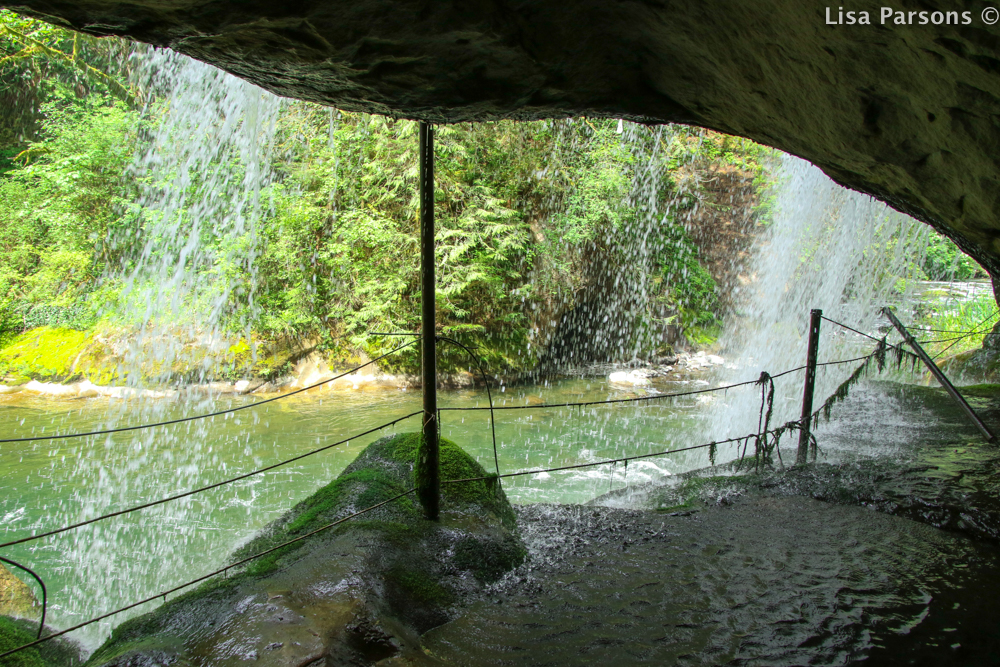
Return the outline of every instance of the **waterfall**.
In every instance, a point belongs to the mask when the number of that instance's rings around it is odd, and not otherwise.
[[[125,262],[104,279],[101,295],[111,302],[125,336],[120,341],[127,386],[93,429],[148,423],[226,408],[229,398],[184,388],[205,381],[211,366],[238,344],[254,345],[249,326],[257,316],[255,268],[261,221],[268,213],[277,120],[284,101],[221,71],[168,51],[143,51],[137,68],[151,94],[145,116],[146,139],[131,172],[140,190],[130,221],[110,240]],[[750,282],[729,300],[735,305],[719,344],[730,363],[713,381],[727,383],[756,378],[762,369],[775,373],[804,363],[808,313],[812,307],[863,331],[875,332],[878,308],[906,298],[909,267],[917,262],[927,228],[865,196],[845,190],[802,160],[784,156],[774,168],[773,214],[745,269]],[[631,361],[653,353],[678,326],[670,313],[676,304],[661,304],[665,281],[685,282],[691,241],[683,234],[686,216],[697,211],[695,169],[686,169],[703,134],[689,128],[620,123],[618,150],[630,167],[621,224],[607,226],[593,270],[592,293],[574,303],[577,310],[564,350],[587,344],[589,357],[563,358],[564,362],[596,359]],[[281,479],[258,476],[230,486],[76,530],[18,549],[64,582],[49,618],[54,627],[67,627],[202,574],[206,563],[221,563],[239,540],[268,519],[260,500],[266,492],[273,508],[292,505],[289,480],[298,473],[281,471]],[[46,459],[44,493],[53,492],[43,521],[17,529],[50,529],[183,491],[250,470],[281,435],[268,431],[263,409],[230,416],[226,432],[208,420],[83,440],[39,443],[29,454]],[[706,406],[692,401],[667,419],[668,403],[630,407],[627,415],[603,407],[564,413],[565,428],[556,435],[535,435],[540,466],[565,453],[569,462],[678,448],[753,431],[757,425],[759,393],[752,388],[719,396]],[[617,472],[588,468],[596,495],[622,479],[646,481],[708,463],[704,449],[670,458],[649,458]],[[870,349],[870,342],[842,335],[825,324],[820,353],[822,361]],[[779,380],[775,422],[796,418],[803,374],[793,373]],[[92,647],[126,618],[149,611],[153,603],[90,626],[74,635]],[[846,366],[821,371],[816,397],[825,397],[852,369]],[[530,417],[517,424],[518,464],[534,424]],[[318,444],[327,417],[325,413],[309,426]]]
[[[587,259],[578,292],[567,298],[566,311],[553,337],[546,361],[553,369],[564,370],[587,362],[633,362],[653,356],[658,347],[669,347],[679,342],[676,303],[669,303],[665,285],[688,278],[684,262],[693,249],[681,227],[679,209],[689,207],[698,182],[685,171],[697,154],[689,146],[700,143],[700,131],[676,125],[647,126],[620,122],[615,145],[608,150],[623,173],[622,200],[617,209],[603,213],[608,219],[598,226],[597,237],[584,242],[576,251]],[[557,144],[554,153],[577,149],[575,144]],[[558,163],[562,159],[554,154],[550,161]]]
[[[785,155],[775,164],[772,218],[765,233],[758,238],[749,268],[751,281],[736,299],[736,308],[726,323],[720,343],[726,357],[733,362],[724,382],[754,380],[762,370],[774,375],[805,364],[810,310],[818,307],[826,317],[879,337],[879,315],[882,306],[905,304],[912,296],[912,279],[921,263],[930,228],[868,196],[840,187],[814,166],[801,159]],[[760,391],[738,391],[716,404],[707,433],[712,440],[738,436],[757,430]],[[873,350],[874,342],[824,321],[821,326],[819,362],[859,357]],[[799,418],[804,372],[795,372],[777,380],[774,425]],[[815,392],[817,406],[853,371],[857,363],[819,368]]]
[[[263,191],[273,180],[271,157],[276,120],[283,106],[282,99],[215,68],[168,50],[151,50],[143,56],[139,70],[153,104],[145,114],[155,130],[133,164],[132,175],[140,185],[135,225],[141,227],[143,237],[138,245],[128,237],[115,239],[132,250],[132,261],[109,280],[123,285],[115,311],[132,313],[124,324],[141,333],[130,338],[124,368],[132,386],[143,384],[143,373],[159,383],[204,381],[206,368],[189,370],[186,378],[178,378],[174,368],[195,366],[204,352],[219,352],[235,342],[227,339],[227,332],[242,329],[250,342],[249,325],[256,313],[254,281],[259,222],[268,202],[262,200]],[[206,282],[204,274],[217,278]]]
[[[212,353],[224,353],[236,342],[229,332],[243,328],[249,342],[249,325],[254,316],[254,263],[260,220],[268,205],[264,192],[274,177],[270,169],[275,122],[283,100],[220,70],[169,51],[149,49],[137,56],[151,101],[144,114],[148,137],[130,170],[142,193],[133,208],[130,225],[111,240],[127,261],[104,280],[102,291],[116,304],[124,349],[118,375],[128,380],[118,401],[112,401],[99,429],[147,423],[219,409],[221,398],[208,392],[186,392],[170,388],[205,379]],[[247,512],[262,480],[248,480],[219,495],[210,492],[78,529],[32,545],[32,560],[46,559],[46,570],[70,573],[48,618],[56,627],[66,627],[185,581],[193,571],[190,553],[201,553],[208,562],[220,562],[242,536],[218,534],[206,517],[221,506]],[[157,499],[197,486],[206,468],[230,475],[241,463],[221,459],[207,439],[208,419],[175,426],[100,436],[96,442],[55,441],[38,445],[68,462],[53,467],[53,478],[64,477],[80,490],[46,508],[51,525],[65,525],[132,505],[136,498]],[[74,636],[92,648],[125,619],[153,608],[147,605],[83,629]],[[254,464],[245,428],[231,428],[227,439],[246,442],[247,465]],[[231,424],[256,425],[259,415],[232,418]],[[157,540],[148,540],[149,524],[158,525]],[[195,278],[207,271],[215,280]],[[103,448],[104,456],[87,455]]]

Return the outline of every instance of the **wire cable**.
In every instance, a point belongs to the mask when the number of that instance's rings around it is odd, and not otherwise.
[[[505,478],[551,472],[584,468],[655,457],[725,444],[741,442],[748,438],[758,437],[759,433],[753,433],[749,435],[737,438],[733,438],[677,449],[613,459],[603,460],[596,462],[555,467],[545,469],[521,471],[512,473],[507,473],[497,476],[491,475],[453,480],[442,480],[440,484],[450,484],[466,482],[489,480],[498,478]],[[771,433],[780,429],[773,429]]]
[[[436,336],[435,338],[451,343],[460,347],[466,351],[470,357],[478,366],[482,376],[487,392],[490,414],[490,423],[495,464],[496,472],[499,477],[499,467],[495,423],[495,418],[493,408],[492,394],[489,385],[489,381],[484,368],[482,364],[479,360],[473,353],[471,349],[454,339],[442,336]]]
[[[438,409],[442,411],[472,411],[542,409],[628,403],[674,398],[717,392],[757,384],[759,379],[711,388],[676,393],[660,394],[624,399],[611,399],[598,401],[572,402],[554,404],[542,403],[543,404],[482,407],[443,407]],[[775,379],[799,371],[804,370],[807,366],[799,366],[768,377]],[[862,357],[855,359],[820,363],[816,366],[836,365],[853,362],[867,357]]]
[[[383,429],[423,413],[415,412],[339,441],[310,451],[271,465],[226,480],[151,502],[110,513],[43,533],[0,544],[0,549],[40,539],[65,532],[100,521],[176,500],[226,485],[277,468],[349,442],[353,440]]]
[[[687,392],[668,394],[661,394],[625,399],[613,399],[597,401],[559,403],[560,404],[542,404],[515,406],[493,406],[493,410],[545,409],[552,408],[586,406],[637,402],[680,397],[715,392],[755,384],[757,380],[753,380],[735,384],[706,389]],[[443,407],[441,411],[477,411],[490,410],[490,407]]]

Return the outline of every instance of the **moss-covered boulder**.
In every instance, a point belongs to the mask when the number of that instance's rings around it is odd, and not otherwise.
[[[19,335],[0,351],[0,379],[7,384],[21,384],[30,380],[63,381],[87,379],[96,384],[106,384],[114,378],[117,361],[112,359],[112,353],[101,337],[93,333],[64,328],[44,326],[32,329]]]
[[[87,664],[117,667],[160,664],[228,666],[254,661],[254,665],[311,665],[372,664],[384,660],[418,664],[437,664],[421,647],[420,634],[453,618],[462,601],[522,562],[526,551],[516,534],[515,515],[496,479],[442,485],[440,522],[427,521],[411,493],[367,513],[233,569],[227,578],[218,578],[144,616],[122,624]],[[269,549],[412,489],[420,434],[404,434],[384,438],[370,445],[338,477],[270,525],[232,556],[232,563]],[[441,440],[441,479],[487,478],[484,469],[453,442]]]
[[[981,348],[956,354],[937,363],[951,381],[961,384],[978,383],[1000,383],[1000,350],[985,346]],[[933,382],[930,378],[928,373],[928,381]]]
[[[5,667],[72,667],[84,664],[80,647],[70,640],[60,637],[18,652],[4,658],[0,663]],[[0,615],[0,653],[28,644],[37,638],[37,621]],[[50,633],[51,629],[46,627],[44,633]]]

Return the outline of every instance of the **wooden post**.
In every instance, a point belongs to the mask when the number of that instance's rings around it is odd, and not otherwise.
[[[822,315],[822,309],[813,309],[811,313],[805,379],[800,423],[801,427],[796,462],[798,466],[807,463],[810,437],[818,352],[818,348]]]
[[[909,332],[896,317],[889,307],[884,307],[883,312],[898,331],[951,397],[981,432],[988,442],[994,442],[995,437],[963,397],[959,394],[954,386]]]
[[[423,417],[422,422],[423,445],[420,449],[423,460],[418,464],[421,470],[418,480],[417,494],[428,520],[437,520],[439,513],[440,485],[439,464],[439,438],[436,387],[435,287],[434,192],[434,164],[433,127],[422,121],[419,126],[419,172],[421,279],[421,292],[422,314],[421,320]]]

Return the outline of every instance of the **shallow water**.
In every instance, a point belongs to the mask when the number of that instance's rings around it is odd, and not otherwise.
[[[458,664],[497,665],[669,664],[674,665],[843,665],[870,657],[872,664],[993,664],[1000,655],[1000,642],[992,622],[1000,608],[995,595],[980,596],[979,591],[996,591],[1000,583],[998,550],[953,534],[863,508],[839,506],[800,497],[773,498],[756,495],[696,512],[669,513],[541,505],[519,508],[519,519],[531,553],[528,563],[501,582],[491,596],[471,605],[459,619],[428,632],[423,643],[433,654]]]
[[[996,477],[1000,453],[995,443],[987,443],[960,408],[939,388],[876,382],[856,388],[848,399],[835,408],[834,418],[815,430],[821,448],[814,464],[782,471],[741,472],[728,465],[700,471],[693,477],[674,478],[663,484],[642,484],[608,493],[592,502],[615,507],[661,509],[691,503],[711,502],[758,491],[781,496],[800,495],[835,503],[862,506],[1000,544],[1000,485]],[[1000,431],[1000,396],[972,389],[961,390],[977,413],[994,431]],[[793,447],[784,452],[786,461],[795,458]]]

